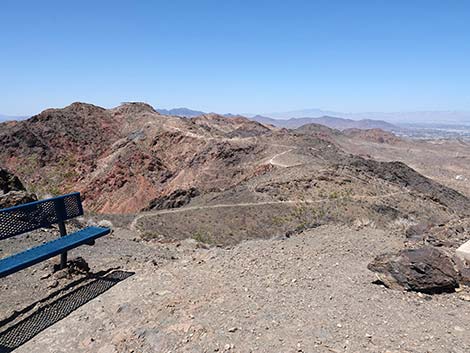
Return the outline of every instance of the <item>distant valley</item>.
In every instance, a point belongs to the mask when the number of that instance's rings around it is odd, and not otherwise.
[[[305,109],[301,110],[282,112],[266,113],[262,115],[271,117],[277,119],[284,119],[308,117],[334,116],[356,120],[368,119],[377,120],[383,120],[395,124],[417,123],[418,124],[459,124],[463,123],[470,124],[470,111],[420,111],[386,112],[363,112],[353,113],[316,109]]]

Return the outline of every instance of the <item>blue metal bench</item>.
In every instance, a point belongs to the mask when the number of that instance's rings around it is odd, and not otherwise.
[[[4,277],[38,263],[60,254],[60,269],[65,268],[67,261],[67,251],[85,244],[90,245],[94,244],[95,239],[110,233],[110,229],[101,227],[89,227],[71,234],[67,234],[65,221],[84,214],[79,193],[78,192],[48,199],[38,201],[0,210],[0,240],[32,231],[41,228],[48,227],[54,224],[58,224],[61,237],[54,240],[3,259],[0,259],[0,278]]]

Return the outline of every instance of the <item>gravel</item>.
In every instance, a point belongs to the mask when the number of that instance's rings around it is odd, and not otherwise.
[[[42,332],[19,348],[18,352],[273,352],[468,352],[470,345],[470,323],[468,302],[464,300],[470,293],[465,287],[457,293],[434,295],[391,290],[374,283],[375,277],[366,267],[371,258],[380,253],[402,247],[403,238],[392,233],[369,228],[359,230],[329,225],[283,239],[247,241],[229,249],[214,248],[206,249],[184,244],[178,259],[156,266],[148,262],[132,268],[132,262],[127,265],[136,273]],[[142,242],[142,247],[151,246]]]

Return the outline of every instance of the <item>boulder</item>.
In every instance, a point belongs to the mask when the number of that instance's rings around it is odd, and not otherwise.
[[[5,194],[11,191],[24,190],[26,190],[25,189],[19,178],[8,171],[4,169],[0,168],[0,195],[1,195]]]
[[[444,292],[452,292],[459,284],[460,276],[452,259],[445,251],[435,247],[428,246],[415,249],[404,249],[395,254],[386,253],[378,256],[368,265],[368,269],[375,272],[380,282],[390,288],[397,289],[402,289],[421,292],[430,294]]]
[[[25,203],[37,200],[37,198],[34,194],[27,192],[25,188],[17,176],[16,176],[4,169],[0,168],[0,209],[6,208]]]

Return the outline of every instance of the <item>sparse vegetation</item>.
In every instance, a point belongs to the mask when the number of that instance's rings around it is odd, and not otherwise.
[[[203,230],[198,230],[192,235],[192,239],[193,239],[200,243],[209,244],[213,244],[213,238],[210,233],[202,231]]]

